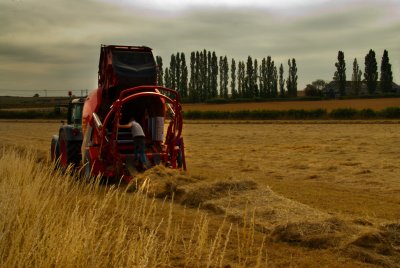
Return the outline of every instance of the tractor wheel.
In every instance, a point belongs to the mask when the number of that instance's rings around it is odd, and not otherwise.
[[[59,150],[58,137],[59,136],[55,135],[52,137],[51,144],[51,153],[50,151],[51,162],[55,164],[56,168],[58,165],[58,159],[60,155]]]
[[[180,169],[184,168],[182,169],[186,170],[186,164],[185,160],[184,147],[183,138],[181,138],[179,142],[179,149],[177,155],[177,167]]]
[[[89,180],[91,178],[92,174],[93,163],[92,162],[90,157],[89,152],[86,151],[83,170],[83,175],[85,179]]]
[[[86,151],[85,156],[85,157],[81,174],[82,178],[90,182],[94,182],[99,178],[99,174],[100,175],[98,170],[96,171],[94,170],[94,166],[96,162],[96,159],[92,159],[88,151]],[[101,175],[100,178],[100,182],[105,182],[103,177]]]
[[[176,161],[177,159],[177,166],[178,168],[182,168],[183,163],[182,154],[182,149],[179,145],[179,149],[178,151]]]
[[[68,141],[65,132],[61,132],[59,138],[60,158],[60,165],[61,169],[63,172],[67,171],[69,165],[71,165],[75,167],[79,164],[80,160],[80,156],[81,144],[79,141]]]

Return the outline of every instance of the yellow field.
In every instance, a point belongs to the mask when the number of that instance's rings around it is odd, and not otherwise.
[[[400,107],[400,98],[384,98],[380,99],[362,99],[340,100],[307,101],[285,101],[265,102],[243,103],[217,104],[183,104],[183,111],[228,111],[251,110],[276,110],[303,109],[307,110],[318,109],[326,109],[328,112],[334,109],[341,108],[351,108],[359,110],[369,108],[375,110],[381,110],[388,107]]]
[[[204,124],[185,124],[184,132],[189,173],[181,174],[162,169],[156,169],[145,174],[140,179],[150,179],[148,191],[161,198],[154,206],[163,206],[161,199],[174,190],[175,196],[170,208],[152,214],[153,224],[146,218],[150,231],[160,222],[159,243],[170,242],[161,248],[151,247],[152,250],[162,250],[162,260],[150,256],[151,264],[164,261],[158,265],[187,266],[217,266],[230,265],[234,267],[290,267],[352,267],[397,266],[400,260],[400,147],[396,145],[400,139],[400,124],[307,124],[230,124],[208,123]],[[51,135],[57,133],[59,122],[13,122],[1,121],[0,126],[0,144],[10,148],[35,148],[41,161],[36,164],[45,170]],[[116,219],[135,207],[124,208],[119,202],[117,207],[107,207],[107,213]],[[86,202],[103,202],[104,195],[85,196],[84,206]],[[132,245],[131,240],[140,238],[128,235],[123,237],[127,242],[117,246]],[[173,224],[177,236],[167,236]],[[101,246],[102,253],[106,254],[111,248]],[[172,223],[167,225],[161,224],[162,219]],[[136,262],[117,262],[115,264],[131,264]],[[137,225],[137,219],[132,219],[132,225]],[[76,193],[73,198],[80,200]],[[108,243],[107,237],[101,242]],[[145,216],[137,212],[139,218]],[[114,228],[105,224],[104,228]],[[71,261],[70,265],[80,263]]]

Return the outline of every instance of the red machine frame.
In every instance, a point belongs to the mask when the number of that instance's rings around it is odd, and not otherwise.
[[[155,156],[159,159],[160,164],[174,168],[181,168],[186,170],[186,165],[184,149],[184,144],[182,136],[182,130],[183,120],[179,94],[174,90],[164,87],[153,85],[146,85],[129,88],[121,91],[117,100],[113,102],[110,109],[104,118],[103,123],[99,122],[99,119],[94,112],[88,122],[93,132],[89,142],[83,142],[82,148],[84,168],[93,175],[102,175],[108,177],[121,177],[128,182],[133,178],[126,167],[129,160],[128,154],[120,153],[121,150],[129,150],[134,151],[132,145],[124,145],[119,144],[118,135],[119,131],[118,124],[121,119],[121,111],[124,105],[140,98],[157,98],[161,100],[164,107],[164,119],[166,116],[166,110],[169,106],[172,117],[168,127],[164,142],[160,147],[161,151],[151,152],[147,151],[146,155],[152,165],[156,165]],[[160,91],[165,92],[171,96],[171,97],[161,93]],[[87,128],[82,135],[86,136]],[[108,132],[111,127],[111,133]]]

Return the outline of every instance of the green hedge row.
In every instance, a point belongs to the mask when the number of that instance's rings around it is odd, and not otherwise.
[[[226,111],[192,111],[184,112],[184,119],[217,119],[221,120],[228,119],[234,119],[238,120],[242,119],[249,120],[255,119],[256,120],[262,120],[285,119],[313,119],[324,118],[327,114],[326,110],[322,109],[318,109],[314,110],[287,110],[283,111],[273,110],[252,110],[232,111],[234,112]]]
[[[184,112],[184,118],[191,120],[264,120],[292,120],[301,119],[305,120],[310,119],[400,119],[400,107],[392,107],[377,111],[370,109],[357,110],[349,108],[345,108],[335,109],[328,113],[325,109],[303,110],[255,110],[229,111],[190,111]],[[63,112],[49,111],[8,111],[0,110],[0,119],[66,119],[67,115]]]
[[[254,110],[232,111],[234,112],[226,111],[192,111],[184,112],[184,119],[197,120],[201,119],[206,120],[261,120],[274,120],[317,119],[400,119],[400,107],[395,107],[391,108],[387,108],[381,111],[377,111],[370,109],[357,110],[348,108],[335,109],[328,113],[325,109],[305,110]]]
[[[322,97],[302,96],[304,97],[291,97],[293,98],[288,97],[282,98],[278,97],[274,98],[262,98],[258,97],[252,98],[239,98],[233,99],[215,98],[207,100],[203,103],[210,104],[219,104],[238,103],[259,102],[277,102],[298,101],[317,101],[325,99]],[[183,101],[186,103],[191,103],[193,102],[187,101]]]
[[[67,118],[67,114],[62,112],[50,111],[41,111],[37,110],[27,111],[20,110],[22,111],[12,111],[0,110],[0,119],[65,119]]]
[[[297,97],[286,97],[264,98],[259,97],[249,98],[237,98],[233,99],[231,98],[227,99],[219,97],[206,100],[204,102],[208,104],[220,104],[237,103],[260,102],[275,102],[298,101],[312,101],[327,100],[331,100],[332,98],[325,96],[299,96]],[[380,94],[366,95],[351,95],[341,96],[335,99],[371,99],[392,98],[400,98],[400,93],[384,93],[386,94],[378,93]],[[182,101],[184,103],[195,103],[187,98],[183,98]]]

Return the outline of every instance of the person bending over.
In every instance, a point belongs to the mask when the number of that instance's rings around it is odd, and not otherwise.
[[[118,124],[119,129],[120,128],[131,129],[133,139],[134,143],[134,159],[135,161],[139,161],[145,168],[150,168],[150,164],[146,156],[145,151],[145,135],[143,130],[140,124],[133,117],[129,120],[131,121],[127,124],[122,124],[124,125]]]

